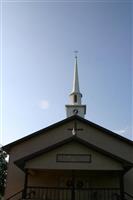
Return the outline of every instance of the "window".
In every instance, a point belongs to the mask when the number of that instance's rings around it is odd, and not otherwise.
[[[77,101],[77,95],[74,95],[74,103],[78,102]]]

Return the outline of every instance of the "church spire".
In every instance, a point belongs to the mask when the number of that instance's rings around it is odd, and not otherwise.
[[[70,95],[70,103],[74,105],[81,105],[81,101],[82,95],[80,92],[79,85],[78,70],[77,55],[77,51],[75,51],[75,55],[76,53],[75,58],[75,62],[74,71],[73,86],[72,91]]]
[[[73,86],[72,93],[80,93],[79,84],[78,71],[78,67],[77,58],[77,54],[75,57],[75,62],[74,73]]]
[[[86,105],[82,105],[81,101],[82,95],[80,92],[79,85],[78,70],[77,55],[77,51],[74,52],[76,53],[75,58],[74,73],[73,86],[71,94],[69,96],[70,100],[70,104],[68,105],[66,105],[67,117],[69,117],[73,115],[78,115],[82,117],[84,117],[84,116],[86,112]]]

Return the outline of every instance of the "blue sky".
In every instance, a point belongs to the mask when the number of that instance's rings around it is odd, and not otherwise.
[[[1,20],[2,24],[1,32],[2,36],[1,54],[2,58],[2,79],[1,83],[2,95],[2,130],[0,143],[6,144],[52,124],[65,118],[66,117],[65,106],[69,101],[68,95],[70,94],[72,87],[74,60],[74,50],[79,50],[78,61],[80,88],[83,98],[83,103],[87,105],[87,110],[86,119],[91,121],[131,139],[133,138],[132,127],[132,15],[132,1],[127,0],[123,1],[79,1],[10,1],[3,0],[1,4],[2,8]]]

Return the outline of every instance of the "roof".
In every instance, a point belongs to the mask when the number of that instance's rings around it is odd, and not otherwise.
[[[118,162],[119,162],[124,165],[125,170],[127,170],[131,168],[132,166],[133,168],[133,163],[130,162],[126,160],[111,153],[104,150],[103,149],[91,144],[90,143],[75,135],[73,136],[72,136],[59,142],[55,143],[55,144],[45,148],[41,150],[24,157],[19,159],[14,162],[17,166],[23,170],[24,170],[25,164],[26,162],[39,156],[43,154],[53,150],[64,145],[65,144],[69,143],[73,141],[77,142],[86,146],[89,148],[90,148],[96,151],[97,152],[98,152],[115,160]]]
[[[129,144],[129,145],[133,145],[133,141],[126,138],[111,131],[94,123],[83,118],[77,115],[74,115],[70,117],[53,124],[45,128],[31,134],[15,141],[4,146],[3,145],[3,150],[4,150],[8,153],[9,153],[11,148],[14,146],[26,141],[34,137],[37,137],[38,135],[47,133],[47,131],[51,130],[64,124],[73,120],[77,120],[82,122],[101,131],[102,131],[103,135],[105,133],[107,133],[113,137],[114,137],[120,140],[121,141],[122,141]]]

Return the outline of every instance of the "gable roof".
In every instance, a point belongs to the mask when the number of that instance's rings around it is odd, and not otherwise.
[[[55,143],[55,144],[41,150],[24,157],[19,159],[14,162],[17,166],[23,170],[24,170],[25,163],[30,160],[35,158],[43,154],[53,150],[64,145],[69,143],[73,141],[77,142],[89,148],[93,149],[93,150],[102,154],[111,158],[124,165],[125,169],[127,170],[133,167],[133,163],[130,162],[109,152],[106,151],[94,145],[93,145],[79,137],[75,135],[73,136],[72,136],[59,142]]]
[[[4,151],[7,151],[5,152],[9,153],[11,148],[14,146],[26,141],[41,134],[43,134],[47,133],[47,131],[51,130],[64,124],[73,120],[77,120],[82,122],[101,131],[104,133],[108,133],[110,135],[114,137],[131,145],[133,145],[133,141],[128,139],[109,130],[94,123],[77,115],[74,115],[70,117],[53,124],[47,127],[40,130],[29,135],[17,140],[2,147]]]

